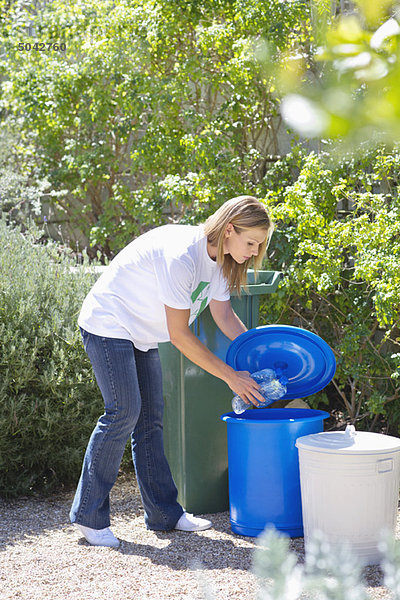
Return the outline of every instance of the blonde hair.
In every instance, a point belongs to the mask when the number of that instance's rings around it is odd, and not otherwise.
[[[247,287],[247,271],[253,258],[251,258],[240,264],[233,259],[230,254],[224,254],[224,241],[226,228],[230,222],[237,233],[254,228],[266,229],[266,238],[259,248],[258,255],[254,257],[253,267],[255,272],[260,268],[273,231],[273,224],[266,208],[261,202],[254,197],[244,195],[228,200],[213,214],[207,219],[204,225],[204,229],[208,242],[217,249],[216,261],[222,267],[222,271],[231,292],[235,290],[240,297],[241,286]]]

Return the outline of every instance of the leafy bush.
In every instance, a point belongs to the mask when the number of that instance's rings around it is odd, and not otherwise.
[[[319,531],[314,532],[308,541],[304,562],[300,562],[297,554],[290,549],[290,539],[284,534],[271,527],[266,529],[259,538],[253,557],[251,570],[257,578],[257,589],[256,600],[372,600],[377,594],[370,595],[365,587],[364,575],[368,575],[368,571],[364,571],[357,556],[347,541],[332,545],[326,535]],[[392,600],[400,600],[400,541],[395,539],[391,532],[382,531],[378,548],[382,558],[380,566],[383,575],[382,579]],[[196,566],[201,596],[207,600],[217,600],[217,596],[211,582],[203,570],[201,563]]]
[[[285,57],[281,72],[282,92],[287,94],[283,101],[283,117],[293,129],[306,136],[329,137],[340,142],[339,149],[354,148],[360,142],[374,144],[384,141],[391,145],[398,142],[400,131],[400,123],[398,109],[400,98],[400,5],[398,0],[386,0],[379,2],[372,0],[361,0],[351,4],[351,11],[332,18],[330,14],[333,4],[317,2],[318,8],[325,7],[321,15],[323,21],[318,42],[311,45],[311,64],[300,54]]]
[[[42,209],[42,197],[50,183],[45,179],[38,179],[35,175],[29,176],[28,169],[22,169],[18,156],[18,149],[25,144],[17,125],[12,119],[4,119],[0,124],[0,212],[7,216],[7,221],[16,224],[21,224],[25,229],[32,217],[38,218]],[[33,162],[30,166],[33,173],[34,167]]]
[[[48,180],[52,200],[85,236],[89,244],[110,256],[120,249],[135,235],[166,220],[186,222],[198,221],[229,197],[252,191],[264,174],[270,155],[276,153],[276,132],[279,122],[274,82],[254,58],[254,48],[264,37],[281,50],[308,42],[309,5],[303,0],[289,2],[253,0],[171,2],[164,0],[84,0],[80,2],[56,0],[38,6],[36,16],[30,6],[11,4],[0,30],[0,42],[4,49],[0,59],[0,73],[3,77],[0,107],[23,133],[24,143],[19,148],[21,166],[30,173],[34,168],[36,177]],[[66,43],[66,51],[34,49],[34,44],[44,38]],[[26,33],[26,22],[31,22],[36,33],[30,38]],[[18,42],[31,44],[31,50],[18,50]]]
[[[260,582],[257,600],[309,600],[317,598],[321,600],[370,600],[371,596],[367,592],[363,579],[362,568],[357,557],[346,542],[333,546],[322,532],[315,532],[307,545],[304,564],[299,564],[296,554],[289,550],[290,539],[270,528],[263,533],[253,557],[253,570]],[[382,532],[379,548],[382,555],[382,567],[385,585],[393,594],[393,599],[399,600],[399,580],[400,542],[387,532]]]
[[[84,297],[93,282],[93,275],[82,269],[72,272],[74,261],[54,245],[38,245],[33,233],[22,235],[21,231],[7,227],[4,220],[0,220],[0,401],[2,408],[0,415],[0,495],[15,496],[28,493],[39,488],[49,491],[56,485],[76,481],[79,476],[85,445],[102,407],[101,397],[94,382],[90,364],[83,349],[76,321]]]
[[[397,150],[390,154],[381,149],[366,154],[362,161],[348,156],[340,163],[333,163],[329,156],[312,154],[305,156],[296,151],[275,166],[265,182],[269,206],[279,226],[273,241],[273,266],[286,272],[287,276],[277,293],[264,306],[264,320],[295,324],[314,331],[331,345],[336,355],[337,369],[333,383],[337,397],[346,416],[351,422],[364,419],[364,424],[373,427],[383,415],[395,434],[400,431],[400,250],[400,201],[398,195],[400,156]]]
[[[357,558],[346,543],[332,547],[325,535],[319,532],[314,535],[307,545],[304,565],[299,565],[296,554],[289,550],[290,539],[272,529],[267,529],[260,538],[259,544],[253,555],[253,571],[258,577],[260,583],[258,600],[289,600],[318,598],[322,600],[368,600],[368,596],[362,581],[362,571]]]

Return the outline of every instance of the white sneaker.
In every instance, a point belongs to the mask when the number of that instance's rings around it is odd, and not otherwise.
[[[208,520],[202,518],[196,517],[189,513],[184,512],[180,518],[175,526],[176,531],[177,530],[190,532],[206,530],[212,526],[212,522]]]
[[[100,530],[90,528],[77,523],[74,524],[84,536],[88,542],[92,545],[97,546],[118,547],[120,544],[119,540],[117,539],[109,528],[100,529]]]

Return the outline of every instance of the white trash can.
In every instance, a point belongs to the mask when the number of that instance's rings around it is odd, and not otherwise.
[[[400,439],[382,434],[355,431],[354,426],[347,426],[346,432],[329,432],[312,434],[300,437],[295,441],[299,454],[300,480],[305,548],[314,532],[318,530],[324,533],[333,547],[344,540],[348,542],[362,565],[379,564],[381,557],[378,547],[382,531],[394,531],[397,517],[399,493],[400,465]]]

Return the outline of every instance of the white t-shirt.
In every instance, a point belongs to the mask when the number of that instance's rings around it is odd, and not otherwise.
[[[164,305],[178,309],[190,309],[189,326],[212,299],[227,301],[230,296],[227,284],[220,267],[209,256],[207,250],[207,240],[202,226],[178,225],[166,225],[154,229],[142,235],[130,243],[114,258],[94,285],[84,301],[78,321],[79,326],[96,335],[131,340],[138,349],[143,351],[157,347],[159,342],[170,341]]]

